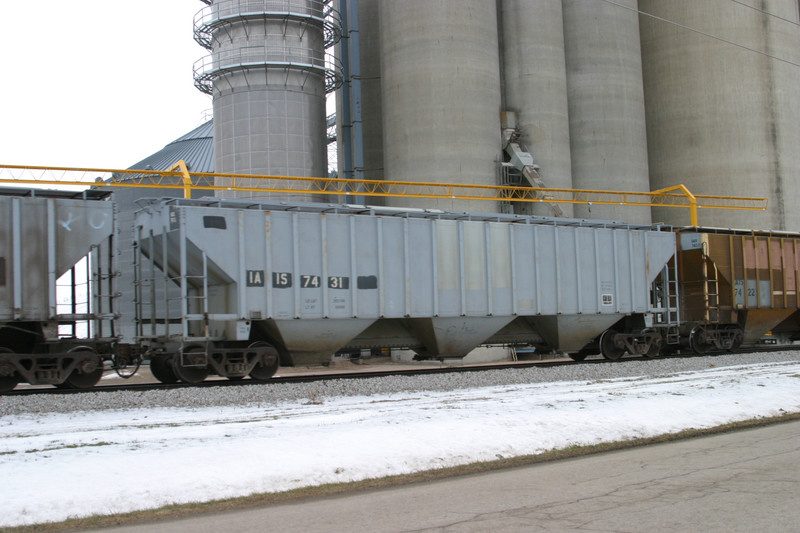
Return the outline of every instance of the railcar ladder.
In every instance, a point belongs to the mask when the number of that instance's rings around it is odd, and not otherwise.
[[[208,317],[209,313],[209,308],[208,293],[209,289],[208,274],[208,259],[204,250],[202,253],[202,272],[198,275],[191,275],[187,274],[181,278],[179,282],[182,286],[181,291],[181,307],[184,318],[183,333],[185,339],[197,338],[197,335],[190,335],[188,322],[193,321],[203,321],[203,331],[201,339],[206,341],[210,338],[209,323]],[[192,291],[189,285],[189,280],[195,280],[195,289]]]
[[[680,340],[679,324],[680,326],[679,279],[677,271],[677,261],[673,260],[665,268],[666,302],[667,306],[666,313],[666,318],[668,326],[667,337],[668,344],[678,344]]]
[[[666,339],[668,344],[674,344],[678,343],[680,339],[680,335],[678,327],[680,323],[679,290],[679,282],[677,274],[677,262],[673,260],[669,264],[665,266],[660,276],[655,279],[653,290],[655,295],[653,303],[653,311],[656,316],[656,323],[661,326],[667,326],[666,331]]]
[[[166,301],[177,301],[179,306],[181,319],[181,330],[180,334],[183,340],[188,342],[193,340],[206,341],[210,338],[208,315],[209,311],[208,294],[208,261],[205,252],[202,252],[202,271],[198,274],[189,274],[186,256],[180,256],[181,268],[175,276],[169,278],[179,289],[179,293]],[[189,322],[203,322],[201,337],[193,333]]]
[[[702,253],[703,292],[705,307],[705,319],[707,323],[719,323],[719,293],[718,270],[715,263],[709,258],[706,252],[707,251],[706,244],[704,243]]]

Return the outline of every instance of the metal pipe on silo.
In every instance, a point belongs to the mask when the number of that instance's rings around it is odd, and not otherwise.
[[[794,0],[771,0],[759,3],[759,9],[729,2],[670,1],[640,0],[639,7],[642,11],[682,25],[678,26],[646,16],[641,16],[641,36],[644,73],[651,183],[656,189],[684,182],[695,194],[734,194],[768,198],[768,212],[746,212],[707,209],[700,212],[700,224],[712,226],[800,231],[800,213],[794,204],[800,196],[800,182],[796,175],[800,160],[800,106],[796,95],[800,82],[800,31],[798,27],[798,3]],[[686,216],[679,211],[654,207],[652,219],[678,225],[689,224]]]
[[[649,191],[646,129],[637,7],[637,0],[617,0],[616,4],[583,0],[563,0],[563,11],[570,131],[571,160],[574,188],[635,191]],[[649,223],[651,219],[649,208],[598,206],[576,204],[574,210],[575,217],[620,220],[633,223]]]
[[[326,56],[325,49],[340,37],[338,13],[330,7],[330,0],[213,0],[195,16],[195,39],[212,53],[195,64],[195,85],[202,91],[213,95],[215,172],[229,173],[315,177],[327,177],[326,126],[325,96],[340,81]],[[269,193],[232,192],[227,196],[270,197]],[[309,200],[309,195],[295,195],[292,199]]]
[[[561,2],[532,2],[524,0],[501,0],[505,110],[515,111],[517,127],[521,130],[523,141],[539,166],[539,173],[547,187],[560,188],[573,188],[569,139],[569,125],[563,23]],[[531,214],[552,216],[551,209],[537,205]],[[571,216],[573,206],[566,204],[561,207],[566,216]]]
[[[343,13],[343,37],[337,48],[337,57],[358,57],[360,70],[358,81],[360,86],[361,128],[361,160],[359,178],[371,180],[383,180],[383,135],[378,8],[379,0],[339,0],[339,11]],[[353,177],[356,173],[352,144],[357,136],[352,118],[347,117],[345,101],[351,102],[358,97],[349,90],[351,74],[346,73],[342,89],[337,92],[336,104],[338,153],[338,174],[342,177]],[[357,26],[359,46],[357,51],[353,49],[350,37],[352,22],[341,5],[349,7],[351,11],[356,8]],[[373,205],[384,205],[384,199],[379,197],[363,197],[366,204]]]
[[[382,0],[379,5],[383,120],[384,177],[388,180],[444,182],[496,185],[496,164],[500,159],[500,112],[501,98],[496,3],[484,0],[442,0],[434,2],[427,0]],[[490,202],[420,199],[412,200],[387,199],[387,205],[475,211],[496,211],[499,206]]]
[[[339,165],[340,175],[347,179],[365,180],[365,143],[363,127],[364,122],[362,93],[361,54],[359,14],[360,9],[358,0],[337,0],[341,16],[343,37],[339,44],[337,54],[341,61],[343,76],[343,83],[336,99],[337,137],[342,149],[337,150],[341,161]],[[357,194],[362,187],[355,186],[350,188],[355,194],[346,198],[346,203],[366,204],[365,198]],[[369,203],[375,205],[374,198],[369,198]]]

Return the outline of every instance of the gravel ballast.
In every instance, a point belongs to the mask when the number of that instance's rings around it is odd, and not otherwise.
[[[16,396],[0,397],[0,416],[30,414],[63,413],[83,411],[170,408],[195,408],[217,406],[272,404],[285,401],[321,402],[327,397],[344,396],[362,396],[409,392],[442,391],[480,387],[565,381],[587,381],[667,375],[676,373],[705,370],[709,368],[793,361],[800,361],[800,351],[782,351],[663,359],[646,361],[626,361],[604,364],[575,364],[546,368],[538,367],[406,376],[398,376],[352,379],[338,379],[296,384],[255,384],[251,386],[188,388],[147,391],[99,392],[81,394]]]

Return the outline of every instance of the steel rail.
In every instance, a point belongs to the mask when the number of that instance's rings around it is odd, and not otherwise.
[[[210,379],[197,384],[177,383],[167,384],[156,381],[145,383],[110,385],[100,385],[87,389],[64,389],[46,385],[17,389],[0,394],[0,396],[57,395],[128,391],[171,390],[169,389],[251,386],[296,383],[307,383],[340,379],[350,380],[375,378],[393,376],[412,376],[514,369],[541,368],[548,368],[572,365],[622,365],[629,363],[655,360],[721,356],[728,355],[781,351],[800,351],[800,347],[793,345],[771,346],[745,346],[733,351],[716,350],[702,355],[691,353],[679,353],[659,356],[653,359],[642,356],[625,355],[620,360],[608,360],[598,355],[582,361],[575,361],[567,357],[554,359],[502,362],[461,366],[453,366],[353,371],[349,372],[325,372],[291,375],[278,375],[264,381],[250,379],[230,380],[224,378]]]

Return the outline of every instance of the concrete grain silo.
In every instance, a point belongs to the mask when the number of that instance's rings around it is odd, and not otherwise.
[[[522,135],[522,140],[540,167],[539,173],[547,187],[560,188],[573,188],[570,154],[569,127],[562,7],[561,2],[532,2],[524,0],[502,0],[501,39],[503,50],[504,109],[515,112],[517,125]],[[532,213],[548,216],[553,214],[549,208],[537,205]],[[566,216],[571,216],[573,206],[562,203],[561,208]]]
[[[328,1],[314,0],[203,0],[210,3],[195,16],[195,39],[212,53],[195,64],[195,84],[200,90],[213,95],[215,171],[221,173],[232,173],[322,177],[327,176],[325,91],[335,88],[335,74],[326,63],[325,48],[339,37],[338,20]],[[267,193],[239,192],[230,195],[268,197]],[[293,199],[308,200],[310,195],[295,195]]]
[[[800,165],[800,108],[796,95],[800,84],[800,31],[798,27],[798,3],[793,0],[771,0],[758,3],[760,9],[731,2],[682,0],[663,1],[639,0],[641,11],[681,24],[684,28],[645,16],[641,16],[641,35],[646,101],[651,183],[655,189],[684,182],[693,193],[767,197],[769,202],[768,212],[717,210],[700,210],[700,225],[799,231],[800,213],[795,204],[800,195],[800,181],[797,176]],[[683,210],[653,208],[653,220],[677,224],[689,224],[688,216]]]
[[[496,185],[496,164],[500,159],[500,121],[501,93],[496,2],[484,0],[381,0],[379,9],[383,124],[384,175],[387,180],[438,182]],[[498,209],[497,202],[481,201],[388,198],[387,205],[492,212]]]
[[[359,25],[360,39],[362,115],[363,125],[364,160],[364,179],[383,179],[384,175],[383,160],[382,101],[379,24],[379,0],[359,0]],[[368,203],[376,203],[370,199]]]
[[[563,9],[570,130],[571,159],[574,188],[634,191],[649,191],[646,131],[638,16],[636,0],[617,0],[620,6],[600,1],[563,0]],[[576,204],[574,210],[575,217],[613,219],[635,223],[650,223],[650,208],[619,207]]]

